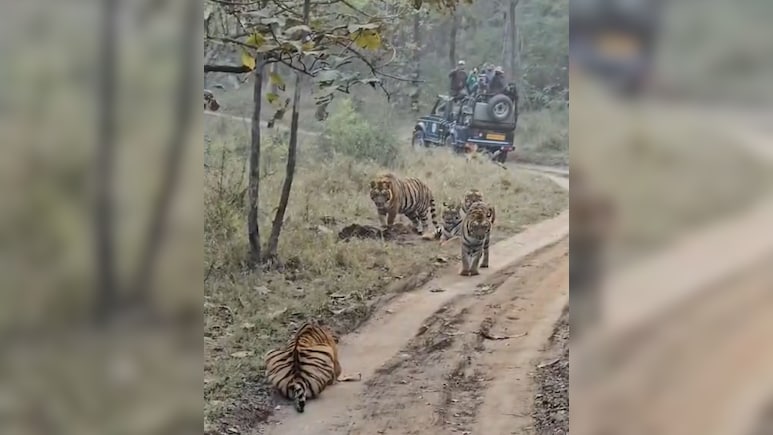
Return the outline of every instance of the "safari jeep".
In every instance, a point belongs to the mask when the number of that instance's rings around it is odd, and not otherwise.
[[[467,97],[459,101],[453,101],[447,96],[439,95],[430,114],[419,118],[414,128],[412,144],[415,149],[431,146],[447,146],[458,152],[471,149],[487,153],[496,161],[504,163],[509,153],[514,150],[514,136],[517,120],[517,112],[516,103],[508,96],[503,93],[489,97],[480,96],[474,97]]]

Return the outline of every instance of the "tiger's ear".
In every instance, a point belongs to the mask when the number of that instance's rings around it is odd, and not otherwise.
[[[374,189],[376,188],[377,184],[378,183],[374,180],[371,180],[370,185],[371,188]]]
[[[442,204],[442,206],[446,208],[450,208],[446,201],[443,201]]]

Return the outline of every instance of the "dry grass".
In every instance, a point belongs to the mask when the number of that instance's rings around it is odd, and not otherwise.
[[[263,382],[262,357],[266,350],[287,339],[289,333],[299,322],[312,317],[324,320],[340,333],[353,329],[369,315],[374,303],[396,292],[408,290],[425,280],[445,261],[458,262],[458,244],[449,243],[439,251],[436,243],[413,239],[401,243],[376,240],[338,241],[337,231],[351,223],[378,225],[377,215],[368,195],[369,181],[382,167],[340,155],[322,159],[310,142],[301,146],[301,156],[278,251],[285,268],[282,272],[246,273],[245,194],[246,131],[237,123],[231,128],[217,121],[208,125],[207,166],[205,193],[205,249],[207,277],[205,283],[205,409],[207,430],[223,430],[224,424],[238,427],[253,426],[270,412],[272,404]],[[446,198],[459,198],[467,188],[478,187],[497,208],[497,239],[517,233],[525,226],[557,214],[568,205],[568,194],[543,177],[504,169],[484,159],[470,161],[442,150],[411,154],[406,143],[406,155],[395,171],[402,176],[416,176],[425,180],[434,191],[439,204]],[[262,180],[260,221],[264,240],[267,235],[282,181],[285,147],[275,142],[264,149],[264,156],[272,162],[263,169],[271,174]]]
[[[551,166],[569,166],[569,115],[566,109],[545,109],[540,111],[520,113],[515,140],[516,150],[509,158],[521,162]]]

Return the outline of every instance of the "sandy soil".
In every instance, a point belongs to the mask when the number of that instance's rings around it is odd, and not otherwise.
[[[510,434],[535,433],[532,415],[537,386],[532,375],[537,365],[545,360],[543,353],[568,300],[568,213],[538,224],[515,236],[492,247],[491,268],[477,277],[459,278],[457,264],[420,289],[402,295],[381,309],[358,331],[341,339],[340,354],[345,374],[362,373],[362,382],[338,384],[325,391],[319,399],[309,402],[305,414],[297,414],[289,405],[279,409],[266,433],[299,435],[308,434]]]

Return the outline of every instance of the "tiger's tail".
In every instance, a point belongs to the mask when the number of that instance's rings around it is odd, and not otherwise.
[[[295,381],[290,387],[295,404],[295,408],[299,413],[303,413],[304,411],[306,400],[306,393],[305,388],[302,382]]]
[[[430,197],[429,204],[430,208],[430,212],[431,222],[435,231],[435,239],[439,239],[442,233],[442,227],[438,225],[436,213],[436,208],[434,198]]]

